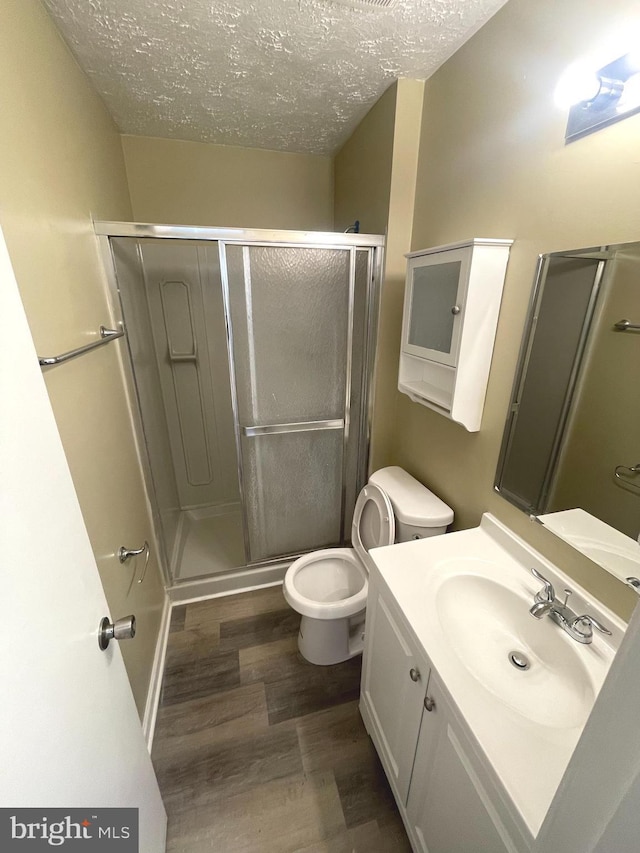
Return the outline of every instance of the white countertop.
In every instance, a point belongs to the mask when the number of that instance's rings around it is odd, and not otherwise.
[[[442,596],[437,597],[444,581],[456,573],[475,578],[491,578],[508,589],[509,602],[522,598],[523,627],[530,641],[533,631],[557,644],[558,639],[547,632],[556,630],[560,636],[562,661],[578,660],[584,667],[583,701],[589,706],[600,688],[626,625],[607,609],[489,514],[485,514],[478,528],[371,550],[374,566],[393,595],[453,701],[511,799],[529,832],[536,837],[584,726],[589,712],[571,713],[572,696],[560,688],[550,691],[547,709],[544,693],[538,692],[534,712],[528,715],[526,693],[513,692],[514,702],[506,701],[474,677],[450,642],[452,625],[443,625]],[[571,607],[578,613],[591,613],[613,631],[612,638],[597,633],[591,645],[578,644],[546,616],[538,622],[527,613],[541,584],[529,571],[534,566],[554,584],[558,598],[565,587],[572,589]],[[461,635],[467,628],[471,635],[461,638],[491,652],[491,612],[485,603],[471,606],[461,599],[460,606],[467,612],[456,613],[455,630]],[[516,692],[524,674],[529,677],[527,689],[537,690],[530,672],[520,673],[507,662],[499,689],[508,691],[511,678]],[[517,626],[512,635],[515,650],[523,643]],[[500,642],[504,642],[504,628],[500,634]]]

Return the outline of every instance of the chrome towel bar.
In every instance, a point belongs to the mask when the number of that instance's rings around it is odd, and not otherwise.
[[[640,494],[640,486],[625,477],[640,474],[640,462],[632,466],[618,465],[614,471],[614,475],[623,487],[634,494]]]
[[[67,352],[57,356],[49,357],[38,357],[39,363],[41,367],[56,365],[67,361],[89,351],[104,345],[111,341],[124,336],[125,333],[123,329],[118,330],[108,329],[101,324],[99,331],[102,338],[91,343]]]
[[[633,324],[630,320],[624,319],[615,323],[613,327],[615,331],[640,330],[640,324]]]

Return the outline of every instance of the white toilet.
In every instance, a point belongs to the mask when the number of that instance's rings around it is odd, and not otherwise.
[[[374,472],[357,498],[352,525],[352,548],[337,548],[320,550],[300,557],[288,568],[283,585],[284,597],[292,608],[302,615],[298,639],[299,652],[311,663],[322,665],[335,664],[360,654],[363,648],[365,612],[368,589],[369,560],[368,551],[372,548],[442,534],[453,519],[453,510],[400,467],[394,466]]]

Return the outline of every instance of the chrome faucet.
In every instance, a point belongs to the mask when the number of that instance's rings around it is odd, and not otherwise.
[[[593,616],[586,614],[579,616],[566,605],[572,592],[568,589],[564,589],[565,597],[564,602],[560,602],[556,597],[553,585],[540,573],[533,567],[530,572],[545,585],[536,593],[533,604],[529,611],[534,618],[540,619],[547,614],[573,639],[583,644],[591,644],[593,637],[593,627],[605,635],[611,635],[611,631],[596,620]]]

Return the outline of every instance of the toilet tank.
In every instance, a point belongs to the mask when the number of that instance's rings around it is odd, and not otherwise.
[[[397,466],[391,466],[376,471],[370,477],[369,482],[375,484],[386,493],[392,504],[396,521],[396,542],[405,542],[415,539],[424,538],[445,533],[447,527],[453,520],[454,515],[453,510],[432,492],[403,469]]]

